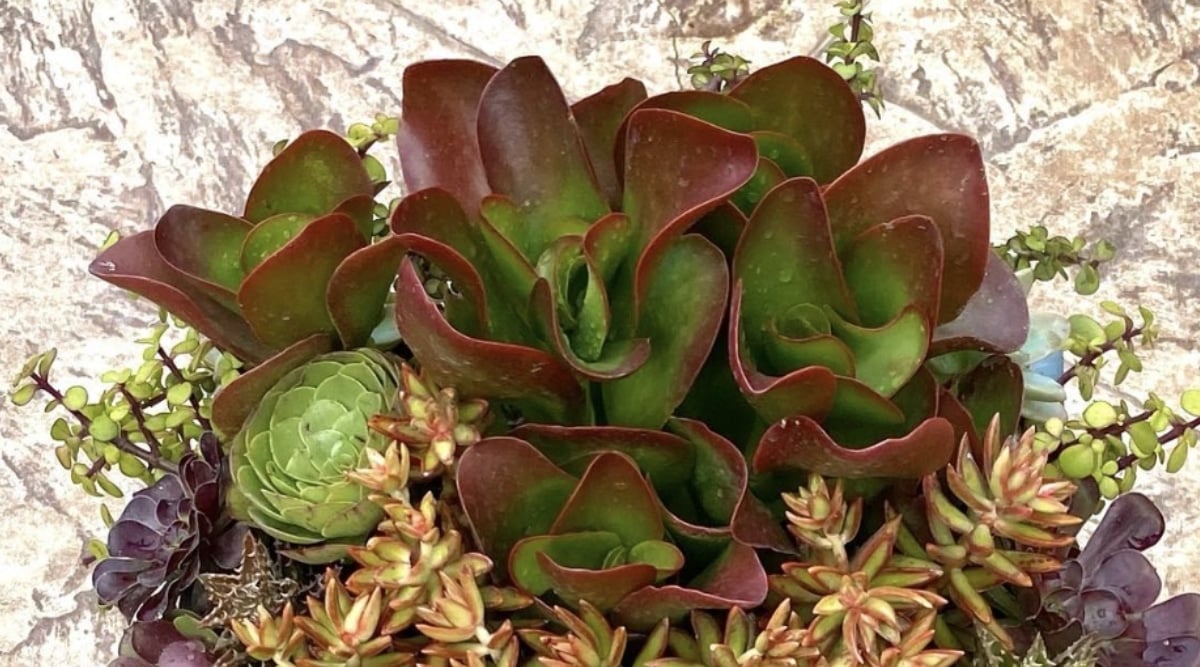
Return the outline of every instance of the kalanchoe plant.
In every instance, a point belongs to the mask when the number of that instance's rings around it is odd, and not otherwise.
[[[175,206],[152,229],[107,246],[91,268],[103,278],[150,299],[193,327],[175,346],[152,334],[142,368],[107,374],[101,398],[50,384],[51,352],[34,356],[19,375],[14,402],[45,394],[75,420],[54,425],[59,455],[85,490],[118,494],[111,467],[146,484],[112,526],[93,577],[100,598],[134,619],[120,666],[417,667],[948,667],[953,664],[1045,665],[1051,653],[1108,665],[1200,667],[1200,597],[1183,596],[1155,605],[1160,583],[1141,551],[1161,535],[1162,518],[1147,499],[1128,492],[1137,469],[1180,466],[1200,427],[1200,392],[1182,394],[1179,413],[1152,394],[1142,410],[1091,397],[1109,355],[1120,359],[1116,380],[1141,369],[1135,346],[1154,339],[1154,320],[1105,305],[1117,320],[1028,315],[1028,283],[1077,269],[1088,292],[1112,250],[1035,231],[993,248],[986,169],[978,143],[957,133],[914,138],[864,159],[864,101],[879,111],[877,82],[862,60],[878,58],[863,2],[837,2],[845,22],[822,61],[801,56],[749,72],[746,60],[705,48],[694,89],[652,96],[631,78],[570,104],[542,60],[522,57],[501,68],[457,59],[419,63],[404,71],[401,116],[352,125],[345,138],[317,130],[280,144],[238,216]],[[406,195],[392,205],[374,201],[388,177],[368,149],[394,136]],[[1092,541],[1081,547],[1075,533],[1103,497],[1117,498]],[[1072,379],[1090,405],[1074,417],[1064,403]]]

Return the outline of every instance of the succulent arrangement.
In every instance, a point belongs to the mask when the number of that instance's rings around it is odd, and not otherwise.
[[[41,394],[66,415],[50,429],[59,459],[86,493],[121,497],[117,473],[141,485],[91,550],[96,595],[130,621],[115,665],[340,667],[467,666],[940,667],[954,665],[1200,666],[1200,594],[1160,600],[1161,582],[1143,551],[1162,537],[1164,520],[1148,497],[1132,492],[1138,470],[1181,468],[1200,427],[1200,391],[1185,392],[1175,407],[1152,394],[1140,408],[1093,398],[1107,359],[1119,359],[1116,382],[1141,369],[1137,348],[1154,340],[1153,314],[1104,304],[1114,321],[1029,313],[1027,294],[1036,282],[1071,278],[1082,295],[1092,292],[1115,248],[1032,230],[992,246],[988,184],[979,145],[963,134],[920,136],[863,159],[867,107],[884,109],[875,77],[860,59],[878,59],[862,3],[843,2],[826,61],[801,56],[751,71],[747,60],[705,47],[690,72],[695,89],[653,95],[631,78],[570,104],[542,60],[524,56],[501,68],[458,59],[417,63],[404,71],[401,115],[351,127],[346,136],[313,130],[278,146],[239,213],[173,206],[151,230],[107,242],[91,273],[160,307],[139,367],[107,373],[100,396],[52,382],[53,351],[35,356],[19,374],[12,401],[23,405]],[[375,199],[389,179],[371,148],[395,138],[405,196],[388,204]],[[1077,539],[1082,524],[1104,512],[1091,540]],[[1076,415],[1063,404],[1076,387],[1087,405]]]

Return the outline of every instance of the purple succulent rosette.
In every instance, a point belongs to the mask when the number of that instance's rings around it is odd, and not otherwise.
[[[178,474],[166,474],[151,486],[134,493],[121,515],[110,529],[107,541],[108,555],[92,572],[93,585],[102,603],[115,605],[126,618],[141,621],[156,621],[167,611],[175,608],[178,600],[194,582],[199,572],[213,569],[230,570],[239,564],[246,527],[242,524],[232,524],[222,516],[228,473],[222,470],[223,461],[217,439],[210,432],[201,439],[199,453],[187,452],[180,461]]]

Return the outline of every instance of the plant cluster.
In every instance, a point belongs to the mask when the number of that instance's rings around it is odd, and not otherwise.
[[[955,665],[1200,666],[1200,595],[1157,602],[1159,580],[1141,551],[1162,536],[1162,515],[1132,489],[1135,468],[1183,465],[1175,453],[1195,444],[1199,393],[1184,393],[1179,414],[1155,396],[1138,410],[1095,399],[1076,417],[1061,406],[1072,379],[1090,400],[1106,358],[1119,358],[1118,379],[1141,368],[1136,346],[1153,341],[1154,319],[1106,306],[1116,321],[1030,317],[1026,295],[1032,280],[1095,267],[1112,252],[1025,234],[997,249],[991,245],[988,184],[979,145],[961,134],[910,139],[864,160],[864,94],[875,89],[855,58],[875,56],[861,3],[842,3],[852,29],[832,50],[840,66],[801,56],[748,73],[745,61],[705,48],[696,89],[653,95],[629,78],[570,105],[542,60],[522,57],[501,68],[458,59],[417,63],[404,72],[401,117],[352,126],[347,137],[315,130],[280,145],[237,214],[176,205],[150,230],[114,242],[91,265],[96,276],[153,302],[189,326],[169,348],[156,328],[140,368],[105,375],[110,387],[93,403],[81,387],[60,391],[49,379],[53,353],[35,356],[21,373],[13,399],[24,404],[41,392],[70,416],[51,428],[63,464],[84,488],[118,494],[113,469],[143,484],[112,525],[92,576],[99,597],[130,620],[117,665],[336,667],[461,666],[941,667]],[[388,176],[369,149],[394,135],[407,196],[388,206],[374,200]],[[1074,535],[1105,498],[1114,499],[1095,539],[1081,545]]]

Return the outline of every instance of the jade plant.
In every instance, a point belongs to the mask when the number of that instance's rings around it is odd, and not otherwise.
[[[19,374],[13,401],[25,404],[41,393],[66,414],[52,429],[60,460],[85,491],[121,496],[116,472],[142,485],[90,553],[98,597],[131,620],[118,665],[369,667],[420,665],[932,667],[955,665],[1200,665],[1200,607],[1190,595],[1159,601],[1160,581],[1142,551],[1162,534],[1162,514],[1133,489],[1137,470],[1180,467],[1200,428],[1200,393],[1186,392],[1177,407],[1152,394],[1141,410],[1095,396],[1108,357],[1119,358],[1116,382],[1142,368],[1136,352],[1157,333],[1152,314],[1103,305],[1117,320],[1028,312],[1033,284],[1067,277],[1089,294],[1115,248],[1033,230],[993,246],[987,172],[979,144],[959,133],[913,138],[864,158],[866,106],[882,112],[879,85],[862,60],[879,58],[863,3],[843,2],[824,60],[801,56],[760,67],[706,44],[691,72],[695,89],[652,94],[630,78],[571,103],[542,59],[523,56],[500,68],[460,59],[415,63],[403,73],[399,117],[352,125],[346,136],[310,130],[279,146],[236,213],[174,206],[150,229],[105,246],[91,272],[167,311],[137,369],[107,373],[101,398],[52,382],[53,352],[36,355]],[[391,204],[375,201],[388,179],[372,150],[394,135],[404,196]],[[1076,536],[1107,501],[1110,507],[1091,541]],[[1076,388],[1088,405],[1075,415],[1066,399]]]

